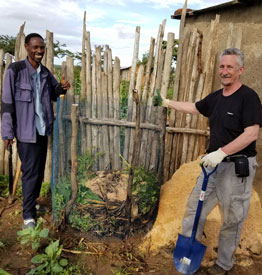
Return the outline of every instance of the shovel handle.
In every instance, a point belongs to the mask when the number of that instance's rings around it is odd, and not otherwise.
[[[209,177],[216,171],[217,167],[217,165],[211,172],[207,173],[207,172],[202,163],[201,166],[204,176],[201,193],[200,196],[197,208],[194,222],[192,232],[191,238],[194,239],[195,239],[196,234],[199,221],[202,209],[204,198],[205,192],[206,190]]]

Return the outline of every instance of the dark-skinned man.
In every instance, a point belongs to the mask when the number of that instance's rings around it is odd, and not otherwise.
[[[195,103],[171,101],[167,99],[163,99],[160,94],[154,99],[157,104],[165,107],[169,107],[179,111],[196,115],[201,114],[209,118],[210,130],[210,142],[207,150],[207,154],[201,159],[201,163],[206,167],[208,173],[217,166],[216,171],[210,176],[206,192],[196,236],[199,242],[202,238],[205,222],[207,216],[219,201],[223,212],[223,224],[220,230],[218,245],[218,253],[216,264],[212,266],[208,269],[208,274],[213,275],[224,275],[233,267],[234,261],[234,254],[239,242],[243,223],[247,217],[252,189],[253,181],[257,165],[256,158],[256,142],[259,130],[262,124],[262,112],[260,100],[256,92],[241,83],[240,77],[244,70],[244,55],[239,49],[231,48],[223,51],[220,56],[219,65],[219,76],[223,88],[210,94],[203,99]],[[190,238],[191,234],[195,215],[203,181],[203,173],[201,173],[193,190],[188,200],[185,213],[182,224],[182,235]]]
[[[52,74],[41,62],[45,52],[45,45],[44,40],[38,33],[31,33],[25,37],[25,48],[27,52],[27,59],[18,62],[12,63],[7,70],[4,80],[2,99],[2,117],[1,132],[6,148],[13,143],[13,139],[16,138],[17,142],[18,153],[21,161],[23,201],[23,228],[35,227],[36,219],[36,201],[39,196],[44,174],[47,151],[48,136],[52,135],[54,117],[52,101],[56,101],[61,94],[65,94],[70,87],[69,83],[63,76],[59,84]]]

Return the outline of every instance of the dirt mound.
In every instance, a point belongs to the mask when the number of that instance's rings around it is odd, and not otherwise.
[[[140,247],[143,252],[149,252],[156,255],[162,248],[166,247],[173,248],[177,240],[178,233],[181,233],[181,228],[182,220],[185,210],[187,200],[195,183],[196,179],[201,171],[199,160],[182,165],[176,172],[170,180],[161,187],[159,209],[156,221],[152,229],[145,237],[144,241]],[[236,252],[236,254],[241,254],[244,258],[237,264],[247,265],[252,264],[252,259],[245,257],[252,253],[260,256],[262,249],[262,215],[261,202],[257,193],[253,187],[249,215],[243,226],[241,241],[239,247]],[[205,265],[209,265],[216,257],[217,243],[219,231],[221,224],[221,212],[218,204],[207,218],[205,229],[206,238],[203,236],[202,243],[208,247],[202,264]]]

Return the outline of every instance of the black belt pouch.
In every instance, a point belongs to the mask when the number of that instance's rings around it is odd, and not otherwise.
[[[245,156],[239,156],[234,159],[235,165],[235,172],[238,178],[239,177],[248,177],[249,175],[249,162],[247,157]]]

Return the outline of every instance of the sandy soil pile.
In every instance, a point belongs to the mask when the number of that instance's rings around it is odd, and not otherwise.
[[[146,236],[140,248],[144,253],[148,252],[156,254],[164,247],[174,248],[179,233],[181,233],[181,225],[187,201],[196,180],[196,179],[201,171],[198,158],[196,161],[182,165],[176,172],[171,179],[162,186],[160,196],[160,202],[159,209],[156,221],[151,231]],[[249,215],[244,224],[239,248],[237,249],[236,254],[241,254],[241,261],[237,264],[245,265],[252,264],[252,260],[249,256],[251,252],[258,255],[262,255],[262,215],[261,202],[257,192],[253,189],[250,207]],[[207,238],[203,237],[202,242],[207,248],[202,264],[205,265],[209,265],[216,257],[216,252],[218,235],[221,224],[221,212],[219,206],[216,206],[210,214],[207,219],[206,225],[204,230]]]

